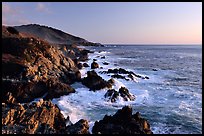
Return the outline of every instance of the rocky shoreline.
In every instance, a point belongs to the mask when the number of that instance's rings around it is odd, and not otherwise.
[[[62,44],[52,44],[37,37],[18,32],[15,28],[2,26],[2,95],[2,134],[92,134],[143,134],[153,134],[150,128],[148,121],[140,116],[139,112],[132,114],[132,107],[126,106],[119,110],[112,116],[105,116],[100,122],[96,121],[91,132],[89,132],[89,125],[87,120],[81,119],[73,125],[68,116],[66,120],[60,111],[59,107],[50,101],[54,98],[58,98],[64,95],[68,95],[71,93],[75,93],[75,89],[70,86],[72,84],[76,82],[80,82],[92,91],[97,91],[103,88],[107,88],[107,92],[104,97],[108,98],[112,102],[117,101],[119,95],[126,101],[135,99],[135,96],[130,94],[127,88],[122,87],[118,90],[110,89],[114,83],[114,78],[121,78],[127,80],[134,80],[135,77],[139,78],[148,79],[148,77],[142,77],[130,71],[127,71],[121,68],[119,69],[111,69],[102,73],[106,73],[113,74],[111,80],[106,81],[93,70],[99,68],[99,66],[95,60],[90,66],[84,61],[88,60],[88,53],[92,53],[91,51],[84,49],[78,48],[78,46],[74,44],[70,45]],[[87,77],[81,78],[81,74],[79,70],[84,67],[91,67],[92,71],[87,71]],[[31,102],[35,99],[40,97],[43,98],[36,102]],[[108,65],[106,62],[104,65]]]

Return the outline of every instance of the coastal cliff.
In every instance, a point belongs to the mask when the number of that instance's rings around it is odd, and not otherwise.
[[[88,86],[93,86],[95,88],[95,78],[97,79],[97,83],[103,87],[109,86],[110,82],[103,79],[93,72],[89,72],[89,76],[85,78],[82,78],[79,69],[84,66],[81,62],[88,59],[88,55],[91,51],[84,49],[78,48],[78,45],[84,45],[90,43],[82,38],[69,36],[71,45],[67,45],[67,38],[63,39],[63,35],[58,41],[54,38],[43,37],[43,35],[37,36],[34,30],[35,36],[31,33],[23,32],[27,29],[21,30],[15,27],[2,26],[2,134],[79,134],[90,134],[88,121],[83,119],[80,120],[74,124],[69,121],[69,116],[65,119],[57,105],[53,104],[51,100],[58,97],[75,93],[75,89],[70,85],[76,82],[81,82]],[[135,114],[132,115],[132,111],[131,107],[125,107],[120,110],[112,117],[105,116],[103,120],[95,123],[92,133],[121,133],[134,134],[152,134],[149,123],[144,119]],[[125,129],[124,123],[127,123],[130,127]],[[90,78],[94,80],[90,82],[85,81]],[[37,98],[42,98],[36,102],[33,101]],[[118,125],[122,128],[120,130],[116,129]],[[122,119],[122,122],[115,121],[114,120]],[[61,33],[61,31],[57,31],[54,29],[50,30]],[[128,92],[127,91],[127,96],[131,97]]]
[[[29,25],[14,26],[15,29],[22,33],[25,33],[34,35],[49,42],[49,43],[62,44],[66,44],[71,45],[73,44],[87,46],[103,46],[102,44],[98,43],[96,43],[90,42],[84,39],[67,33],[57,29],[51,27],[35,24],[27,24]]]

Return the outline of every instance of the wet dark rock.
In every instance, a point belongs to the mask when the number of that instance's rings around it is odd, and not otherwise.
[[[107,73],[121,74],[131,74],[133,72],[130,72],[122,68],[118,68],[120,69],[108,69]]]
[[[81,81],[81,75],[80,71],[75,71],[77,72],[68,71],[70,72],[66,72],[65,74],[67,77],[67,83],[70,84],[71,84],[77,81]]]
[[[99,73],[106,74],[115,74],[111,76],[114,78],[119,78],[124,79],[128,81],[129,79],[124,76],[119,74],[127,74],[127,77],[128,77],[132,80],[134,80],[134,76],[138,78],[147,79],[148,79],[150,78],[146,76],[144,77],[140,75],[138,75],[131,71],[128,71],[122,68],[116,69],[118,68],[114,69],[108,69],[108,71],[103,71]]]
[[[109,65],[109,63],[107,62],[103,62],[104,65]]]
[[[80,71],[78,71],[75,73],[76,81],[81,81],[81,75]]]
[[[136,114],[132,115],[132,109],[130,106],[126,106],[116,112],[113,116],[109,116],[105,115],[103,119],[104,120],[96,121],[93,127],[92,132],[94,134],[153,134],[153,133],[150,128],[150,126],[147,120],[143,118],[140,117],[142,116],[138,116],[138,111]]]
[[[123,87],[122,86],[119,90],[119,91],[114,90],[116,89],[109,89],[104,96],[106,97],[104,98],[108,98],[111,102],[116,102],[116,101],[120,95],[125,101],[131,100],[129,101],[131,101],[135,100],[135,96],[130,94],[127,88]]]
[[[97,61],[97,59],[93,59],[93,61]]]
[[[124,87],[122,87],[119,89],[119,93],[121,97],[124,97],[122,98],[126,101],[128,101],[128,99],[132,101],[135,100],[135,96],[130,94],[128,89]]]
[[[128,77],[132,80],[134,80],[134,76],[132,74],[128,74]]]
[[[65,120],[66,126],[69,126],[74,124],[70,121],[70,117],[68,115],[67,118]]]
[[[113,85],[115,82],[116,81],[112,78],[108,80],[109,83]]]
[[[91,68],[92,69],[94,69],[99,68],[99,64],[94,61],[93,63],[92,61]]]
[[[54,78],[50,78],[50,79],[46,81],[32,82],[16,82],[8,81],[4,80],[2,83],[2,95],[7,97],[3,97],[2,101],[6,103],[13,103],[13,101],[18,102],[28,102],[32,101],[36,98],[42,97],[46,92],[47,94],[46,99],[50,99],[57,98],[63,95],[67,95],[76,91],[67,84],[60,82]],[[8,93],[9,91],[9,95]]]
[[[90,134],[89,129],[88,121],[83,119],[80,120],[76,123],[69,126],[67,126],[66,131],[67,134]]]
[[[149,77],[145,76],[145,79],[149,79]]]
[[[101,59],[105,59],[105,56],[102,56]]]
[[[87,50],[82,50],[79,55],[79,61],[87,61],[88,59],[88,53],[91,51]]]
[[[46,101],[47,100],[55,98],[59,98],[60,96],[67,95],[71,93],[74,93],[75,91],[76,90],[69,85],[64,83],[63,83],[50,79],[47,81],[48,91],[48,93],[45,97]]]
[[[89,67],[90,66],[86,63],[83,63],[84,68],[85,67]]]
[[[2,99],[2,103],[11,104],[16,104],[17,102],[15,96],[14,98],[11,92],[7,92],[6,95],[4,95]]]
[[[154,71],[159,71],[156,69],[151,69]]]
[[[117,98],[118,99],[119,94],[115,89],[111,89],[109,90],[108,90],[104,96],[106,97],[104,98],[110,98],[108,99],[112,102],[116,102]]]
[[[2,84],[2,95],[5,96],[6,96],[8,92],[12,93],[12,95],[16,100],[18,102],[29,102],[35,99],[36,98],[40,97],[46,93],[48,89],[46,86],[46,83],[41,81],[39,82],[20,82],[4,81],[3,79]],[[3,97],[3,101],[7,101],[7,97]]]
[[[112,87],[112,85],[108,82],[103,79],[99,76],[97,74],[95,71],[88,71],[87,73],[87,77],[83,78],[82,80],[82,84],[88,87],[89,88],[91,89],[89,90],[93,90],[93,91],[102,89],[107,87],[108,88]]]
[[[130,80],[128,79],[124,76],[117,74],[111,75],[112,78],[117,78],[124,79],[128,81]]]
[[[78,63],[77,65],[78,69],[82,69],[83,68],[83,64],[82,63]]]
[[[49,125],[50,124],[42,123],[41,125],[40,123],[36,131],[36,134],[57,134],[56,130]]]

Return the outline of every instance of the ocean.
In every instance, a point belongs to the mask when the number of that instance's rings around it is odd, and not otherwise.
[[[133,81],[127,81],[123,79],[115,79],[115,85],[112,87],[117,90],[122,86],[124,86],[128,89],[130,93],[135,95],[136,99],[133,101],[124,101],[121,97],[114,103],[107,100],[104,96],[107,90],[106,88],[95,92],[91,91],[86,87],[80,83],[76,83],[72,84],[76,91],[75,93],[52,100],[52,102],[58,105],[62,113],[65,117],[69,116],[71,121],[74,123],[83,118],[89,120],[90,130],[91,131],[95,121],[103,119],[104,115],[113,115],[119,109],[126,105],[132,106],[134,113],[138,111],[145,118],[149,121],[151,129],[155,134],[202,134],[202,45],[134,45],[107,45],[104,47],[84,47],[95,52],[89,54],[89,59],[87,62],[90,66],[94,59],[96,59],[101,68],[95,70],[98,74],[106,80],[112,78],[107,74],[101,74],[100,71],[107,71],[108,69],[121,68],[131,71],[142,76],[148,76],[150,79],[145,79],[137,78]],[[87,71],[91,70],[91,67],[81,69],[80,71],[83,77],[85,77]],[[104,65],[103,62],[108,62],[110,65]],[[100,58],[105,55],[105,59]]]

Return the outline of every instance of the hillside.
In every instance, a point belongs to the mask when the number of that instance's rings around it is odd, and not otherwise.
[[[102,44],[97,43],[93,43],[86,40],[82,38],[74,36],[70,34],[66,33],[62,31],[51,27],[35,24],[29,24],[27,25],[15,26],[13,27],[19,31],[19,32],[24,33],[28,33],[34,35],[51,43],[60,44],[66,44],[70,45],[72,44],[88,46],[98,46]]]

